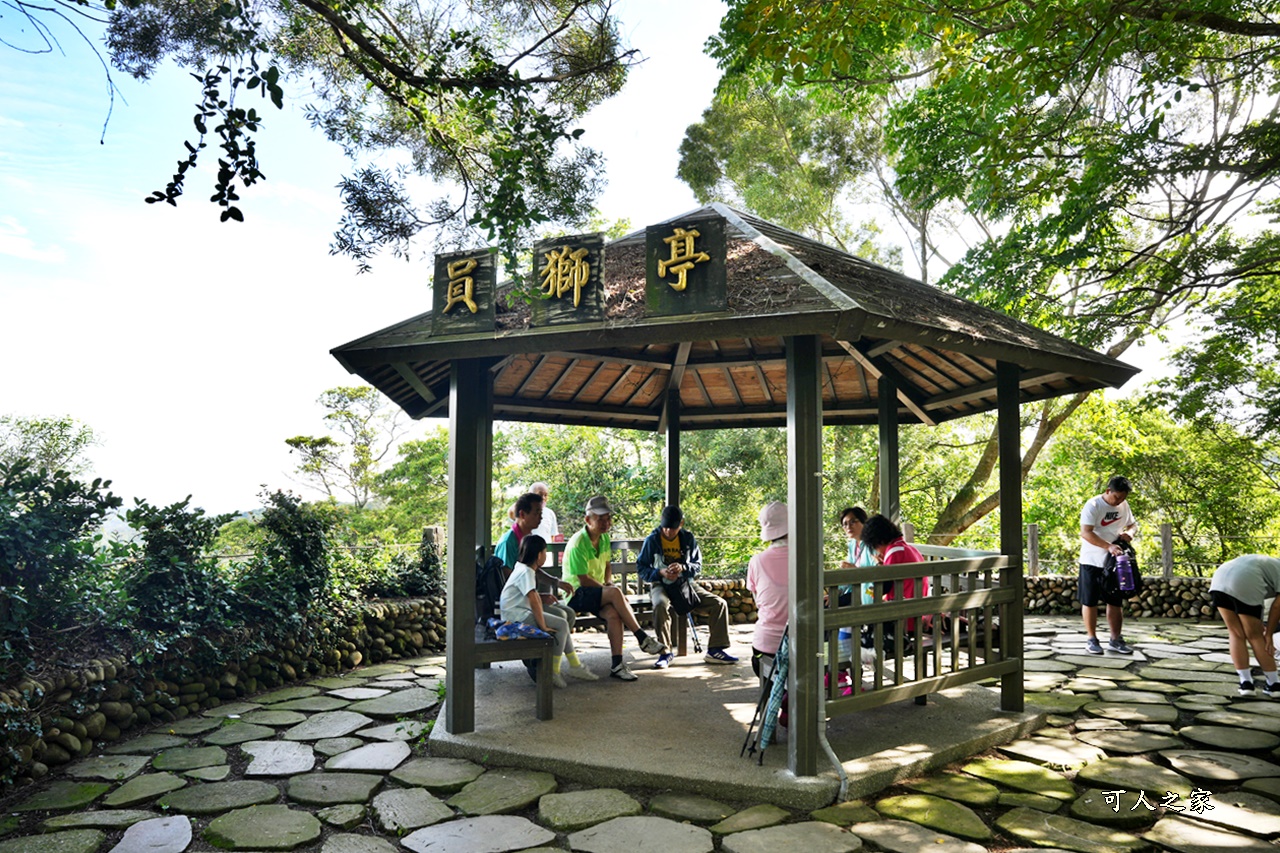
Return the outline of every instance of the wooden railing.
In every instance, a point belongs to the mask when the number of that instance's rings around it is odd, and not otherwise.
[[[841,661],[837,631],[847,627],[853,632],[852,695],[843,697],[834,673],[826,689],[826,715],[833,717],[993,677],[1017,675],[1016,684],[1007,680],[1001,705],[1021,700],[1023,583],[1020,558],[934,546],[918,546],[927,562],[826,571],[822,577],[830,605],[823,612],[828,662]],[[868,650],[869,683],[863,686],[860,636],[865,626],[874,640],[874,650]],[[861,584],[875,584],[875,602],[862,604]],[[855,587],[849,604],[840,605],[838,589],[842,584]],[[916,597],[903,599],[904,580],[916,578]],[[885,583],[893,584],[893,600],[885,601],[882,594]],[[929,578],[929,594],[920,596],[921,577]],[[933,633],[925,632],[925,616],[932,618]],[[892,641],[885,650],[886,625],[892,631]]]

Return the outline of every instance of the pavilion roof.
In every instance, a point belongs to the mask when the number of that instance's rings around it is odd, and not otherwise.
[[[525,301],[499,298],[494,331],[435,335],[430,311],[333,349],[334,357],[417,418],[448,413],[450,365],[455,358],[493,357],[494,414],[497,419],[665,430],[667,388],[679,388],[681,430],[786,423],[785,336],[820,335],[823,355],[823,411],[825,423],[877,423],[879,378],[888,375],[897,383],[899,421],[934,423],[992,409],[996,406],[995,367],[998,360],[1020,365],[1023,402],[1124,384],[1137,368],[847,253],[718,203],[669,219],[670,224],[721,216],[725,222],[727,311],[671,316],[647,316],[644,229],[606,244],[602,272],[604,320],[567,325],[535,326]]]

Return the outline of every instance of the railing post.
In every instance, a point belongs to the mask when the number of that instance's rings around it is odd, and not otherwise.
[[[1172,578],[1173,562],[1173,541],[1171,524],[1167,522],[1161,524],[1161,546],[1162,556],[1163,576],[1166,580]]]
[[[1037,577],[1039,573],[1039,528],[1037,523],[1028,523],[1027,529],[1028,569],[1030,577]]]

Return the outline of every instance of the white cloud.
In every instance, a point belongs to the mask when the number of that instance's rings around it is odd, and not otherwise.
[[[55,244],[44,248],[38,247],[30,237],[28,231],[13,216],[0,216],[0,255],[6,255],[24,260],[44,263],[63,264],[67,257],[61,247]]]

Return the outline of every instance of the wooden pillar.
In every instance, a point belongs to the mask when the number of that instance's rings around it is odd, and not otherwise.
[[[481,482],[485,484],[483,491],[488,492],[489,471],[485,470],[481,436],[487,431],[476,426],[478,421],[492,422],[492,410],[485,388],[491,385],[486,363],[479,360],[455,360],[451,366],[450,389],[448,524],[446,713],[446,731],[456,734],[474,731],[475,722],[475,560],[478,538]]]
[[[820,706],[823,607],[820,568],[823,564],[822,495],[822,445],[821,340],[816,336],[795,336],[786,339],[787,365],[788,495],[789,521],[789,620],[791,659],[787,685],[790,698],[790,733],[788,749],[788,768],[797,776],[816,776],[819,753],[818,733]]]
[[[679,505],[680,501],[681,469],[680,462],[680,414],[681,402],[679,388],[674,388],[667,391],[666,456],[666,503],[670,505]]]
[[[882,374],[878,379],[877,390],[879,437],[879,471],[880,513],[896,523],[900,522],[901,511],[900,500],[898,408],[897,387],[893,379]]]
[[[492,377],[486,368],[490,362],[486,360],[486,366],[478,391],[480,395],[479,406],[488,416],[478,418],[473,428],[476,432],[478,463],[476,501],[476,549],[478,558],[486,557],[491,553],[493,542],[493,512],[492,489],[493,452]]]
[[[1001,552],[1010,560],[1009,579],[1017,593],[1002,622],[1002,631],[1007,644],[1003,650],[1005,657],[1019,659],[1019,669],[1001,677],[1001,706],[1003,711],[1024,711],[1023,670],[1021,664],[1023,653],[1023,612],[1022,539],[1023,525],[1021,468],[1022,464],[1020,408],[1020,370],[1017,365],[1001,361],[997,363],[996,373],[998,424]]]

